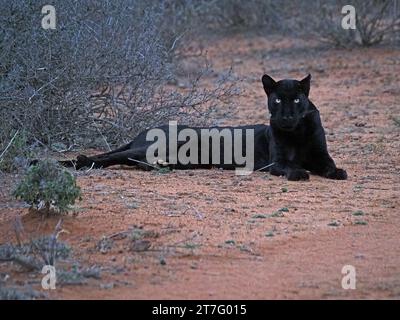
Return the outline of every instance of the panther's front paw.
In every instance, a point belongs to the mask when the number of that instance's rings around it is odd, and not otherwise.
[[[309,180],[309,175],[306,170],[302,169],[292,169],[287,172],[287,179],[291,181],[308,180]]]
[[[326,177],[330,179],[341,180],[346,180],[347,178],[347,173],[344,169],[336,168],[334,170],[330,171],[326,174]]]

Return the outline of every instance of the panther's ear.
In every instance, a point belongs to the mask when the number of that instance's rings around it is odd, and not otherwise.
[[[308,74],[308,76],[301,80],[300,83],[302,89],[305,95],[308,97],[310,90],[310,84],[311,78],[311,74]]]
[[[268,95],[273,91],[274,91],[276,85],[276,81],[268,75],[266,74],[264,74],[262,78],[262,81],[264,89],[267,95]]]

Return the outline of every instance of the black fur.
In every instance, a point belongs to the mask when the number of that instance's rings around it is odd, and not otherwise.
[[[267,169],[274,175],[284,175],[289,180],[309,180],[308,172],[332,179],[342,180],[348,178],[345,170],[337,168],[334,162],[328,153],[325,136],[318,110],[308,98],[310,87],[311,76],[309,75],[301,81],[293,80],[283,80],[276,82],[269,75],[264,75],[261,80],[268,98],[268,109],[271,115],[270,126],[262,124],[239,127],[215,127],[219,130],[226,128],[230,130],[237,129],[255,129],[254,171],[261,169],[269,164],[275,163]],[[78,169],[85,167],[94,167],[98,168],[121,164],[141,167],[145,169],[152,169],[151,164],[146,165],[146,149],[155,142],[146,141],[147,130],[140,134],[130,143],[114,151],[90,157],[79,155],[76,160],[62,162],[63,165],[70,166],[74,165]],[[178,169],[189,169],[219,167],[226,169],[233,169],[237,167],[236,163],[230,163],[223,163],[217,165],[185,164],[179,163],[171,167]],[[221,150],[221,155],[223,155],[224,142],[222,138],[220,146]],[[168,125],[160,127],[168,135]],[[178,126],[178,132],[183,129],[188,126]],[[186,142],[179,142],[178,149],[182,146]],[[200,133],[201,128],[192,128]],[[168,151],[166,161],[168,162]]]
[[[268,108],[271,114],[269,136],[269,142],[270,161],[276,164],[270,169],[270,173],[274,175],[284,175],[290,180],[305,180],[310,179],[307,171],[327,178],[334,179],[343,180],[347,178],[347,174],[345,170],[337,168],[327,150],[325,134],[318,111],[314,104],[308,98],[310,87],[311,74],[301,81],[291,80],[283,80],[276,82],[268,75],[264,75],[262,79],[264,89],[268,97]]]

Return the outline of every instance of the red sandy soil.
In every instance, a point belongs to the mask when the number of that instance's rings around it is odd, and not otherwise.
[[[333,181],[314,176],[307,182],[289,182],[282,178],[258,172],[248,176],[235,176],[234,172],[217,170],[176,171],[164,174],[117,167],[78,174],[78,182],[83,191],[83,200],[77,204],[77,214],[64,217],[64,228],[68,231],[59,238],[73,247],[73,256],[83,264],[102,266],[101,280],[89,281],[87,285],[62,286],[49,293],[49,298],[62,299],[288,299],[400,298],[400,199],[400,127],[391,117],[400,119],[400,50],[386,47],[345,50],[323,49],[315,42],[284,38],[236,35],[209,42],[206,49],[216,69],[223,69],[233,63],[235,71],[243,81],[240,85],[244,90],[238,99],[238,112],[233,119],[221,120],[221,124],[267,123],[266,98],[259,80],[265,71],[276,78],[300,78],[311,72],[313,76],[310,98],[320,110],[331,154],[339,166],[348,170],[348,181]],[[0,195],[0,243],[16,241],[11,223],[17,215],[21,217],[26,233],[31,236],[51,233],[59,218],[44,219],[33,214],[3,191]],[[341,285],[343,265],[353,265],[356,269],[356,290],[344,290]],[[26,275],[9,264],[0,264],[0,272],[10,274],[10,281],[21,282]],[[103,237],[108,237],[113,245],[102,254],[96,246]],[[135,228],[143,228],[140,237],[133,241],[130,235]],[[281,208],[289,209],[276,216],[269,216]],[[353,215],[360,209],[364,215]]]

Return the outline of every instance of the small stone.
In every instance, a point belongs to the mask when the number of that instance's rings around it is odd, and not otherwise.
[[[100,288],[103,289],[107,289],[105,290],[109,289],[113,289],[114,287],[114,283],[109,283],[105,284],[100,284]]]

